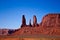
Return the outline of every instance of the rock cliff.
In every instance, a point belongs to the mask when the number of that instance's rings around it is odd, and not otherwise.
[[[34,34],[32,35],[37,34],[35,35],[39,34],[40,36],[40,34],[44,35],[42,34],[47,35],[60,35],[60,14],[48,14],[44,16],[41,23],[39,24],[37,23],[37,19],[35,15],[33,17],[33,25],[31,26],[27,25],[20,28],[19,30],[12,34],[13,35],[30,35]]]
[[[9,35],[41,35],[42,34],[42,35],[57,35],[60,36],[60,14],[48,14],[46,15],[42,18],[42,22],[39,24],[37,23],[37,19],[35,15],[33,16],[33,24],[31,24],[31,18],[29,22],[29,25],[26,24],[26,20],[24,15],[22,16],[22,24],[21,24],[21,28],[18,29],[14,31],[8,31],[6,33],[8,33],[6,35],[9,34]],[[11,34],[10,32],[12,32]],[[1,30],[0,31],[1,31]],[[10,33],[10,34],[9,33]]]

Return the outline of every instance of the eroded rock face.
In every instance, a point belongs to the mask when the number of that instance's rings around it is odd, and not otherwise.
[[[49,35],[60,35],[60,27],[59,29],[60,25],[60,14],[49,14],[45,16],[44,16],[41,23],[40,23],[39,27],[35,25],[37,25],[37,19],[35,15],[33,18],[33,26],[35,27],[30,27],[31,23],[31,19],[29,25],[27,25],[27,26],[22,28],[16,32],[11,35],[28,35],[33,34],[31,35],[35,34],[39,34],[40,36],[40,34]]]
[[[26,24],[26,20],[24,14],[22,17],[22,23],[21,27],[25,26]]]
[[[30,26],[32,27],[31,20],[30,18],[29,25]]]
[[[9,35],[30,35],[39,34],[40,36],[40,34],[44,35],[42,34],[47,35],[59,35],[60,37],[60,14],[47,14],[49,15],[45,15],[43,18],[41,24],[40,22],[40,26],[38,23],[39,27],[37,25],[37,19],[35,15],[34,14],[33,21],[33,25],[31,24],[31,20],[29,21],[29,25],[26,25],[26,20],[24,14],[22,17],[22,23],[21,27],[23,28],[18,29],[14,32],[12,31],[13,33]],[[12,30],[9,31],[10,33],[11,31]]]
[[[15,30],[9,29],[0,29],[0,35],[9,35],[15,32]]]
[[[50,15],[45,15],[47,16],[43,17],[42,24],[43,27],[60,27],[60,14],[48,14]]]
[[[35,15],[33,17],[33,25],[34,27],[37,26],[37,19]]]
[[[7,35],[8,33],[8,29],[0,29],[0,35]]]

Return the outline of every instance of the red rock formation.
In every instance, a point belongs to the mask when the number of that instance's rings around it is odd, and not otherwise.
[[[26,26],[26,20],[24,14],[22,17],[22,23],[21,27]]]
[[[59,19],[60,14],[50,14],[46,15],[44,18],[43,16],[42,25],[44,27],[56,27],[60,26],[60,17]]]
[[[32,27],[31,23],[31,19],[30,18],[29,25],[30,26]]]
[[[37,25],[37,19],[35,15],[33,18],[33,26],[35,26],[37,27],[30,27],[28,24],[26,27],[20,28],[21,29],[12,34],[13,35],[30,35],[37,34],[41,35],[39,34],[50,35],[60,35],[60,14],[49,14],[45,16],[44,16],[42,21],[39,26],[39,27],[35,25]],[[31,25],[31,21],[30,19],[30,23]]]
[[[47,35],[56,35],[60,36],[60,14],[47,14],[49,15],[45,15],[42,20],[42,21],[39,26],[38,28],[37,23],[37,19],[35,15],[34,14],[33,21],[33,26],[35,27],[31,27],[31,19],[28,26],[27,24],[26,26],[26,20],[23,14],[22,21],[22,28],[18,29],[16,29],[18,30],[13,33],[9,35],[42,35],[40,34],[44,35],[42,34]]]
[[[0,35],[9,35],[15,32],[15,28],[14,30],[12,29],[0,29]]]
[[[45,33],[51,35],[60,35],[60,29],[59,31],[60,27],[60,14],[49,14],[45,16],[44,15],[42,22],[43,33],[45,34]],[[59,20],[59,21],[58,22],[58,20]],[[46,32],[44,32],[44,31],[45,31]]]
[[[33,25],[34,27],[37,26],[37,19],[35,15],[33,17]]]
[[[7,35],[9,30],[7,29],[0,29],[0,35]]]

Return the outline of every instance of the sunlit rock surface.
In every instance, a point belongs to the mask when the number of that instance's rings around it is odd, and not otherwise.
[[[60,14],[49,14],[45,15],[42,19],[42,21],[39,25],[37,22],[37,19],[35,15],[33,17],[33,25],[31,26],[27,25],[22,27],[19,29],[18,28],[18,32],[17,30],[14,34],[13,32],[12,35],[30,35],[37,34],[42,35],[40,34],[44,35],[42,34],[47,35],[56,35],[60,36]]]
[[[26,19],[24,14],[22,17],[22,21],[21,28],[14,30],[0,30],[0,35],[18,35],[16,36],[23,35],[47,35],[60,36],[60,14],[49,14],[45,15],[42,19],[42,21],[39,25],[37,22],[37,18],[35,14],[33,17],[33,24],[31,24],[31,18],[28,26],[26,23]]]

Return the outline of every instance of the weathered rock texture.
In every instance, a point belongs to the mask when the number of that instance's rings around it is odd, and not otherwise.
[[[15,30],[11,29],[0,29],[0,36],[3,35],[9,35],[17,31],[14,29]]]
[[[18,31],[12,34],[15,35],[24,35],[22,34],[29,35],[33,34],[37,34],[41,35],[39,34],[50,35],[60,35],[60,14],[48,14],[44,16],[41,23],[40,22],[39,26],[35,26],[37,25],[37,19],[35,15],[34,15],[33,19],[33,23],[32,27],[28,26],[25,27],[25,26]],[[33,28],[33,26],[34,26],[34,27]]]
[[[42,25],[44,27],[60,27],[60,14],[50,14],[46,15],[44,18],[43,16]]]
[[[35,15],[33,17],[33,26],[31,23],[31,19],[28,26],[27,24],[26,26],[26,20],[24,14],[22,17],[22,23],[21,28],[18,29],[13,33],[9,35],[42,35],[40,34],[45,35],[56,35],[60,36],[60,14],[48,14],[44,16],[41,23],[37,25],[37,19]],[[38,27],[38,25],[39,25],[39,26]]]
[[[30,18],[29,25],[30,26],[32,27],[31,20]]]
[[[60,35],[60,14],[49,14],[45,16],[44,15],[42,22],[42,26],[44,30],[43,29],[43,33],[45,31],[46,34],[55,35]]]
[[[22,17],[22,23],[21,27],[25,26],[26,24],[26,20],[24,14]]]
[[[7,35],[8,34],[8,30],[6,29],[0,29],[0,35]]]
[[[34,27],[37,26],[37,19],[35,15],[33,17],[33,25]]]

